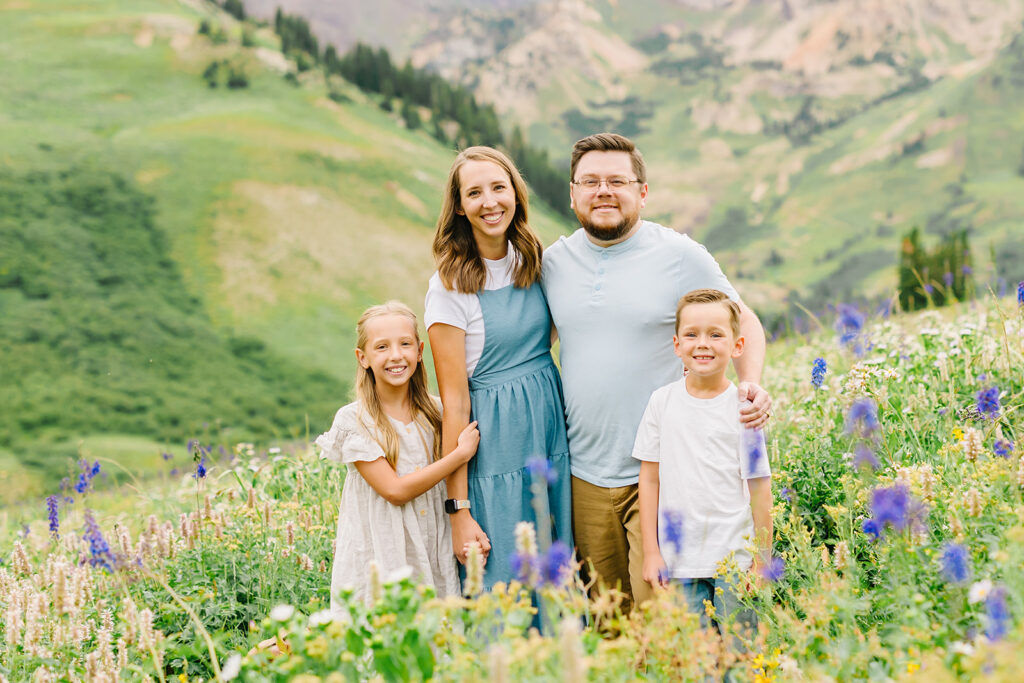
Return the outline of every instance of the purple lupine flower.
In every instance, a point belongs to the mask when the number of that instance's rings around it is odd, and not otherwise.
[[[667,509],[661,512],[661,526],[660,531],[664,534],[664,538],[660,538],[661,543],[673,546],[677,554],[683,552],[684,528],[684,520],[682,511]]]
[[[1003,439],[999,439],[994,442],[993,446],[993,450],[996,455],[1000,457],[1007,458],[1013,452],[1014,446],[1013,442]]]
[[[862,524],[862,531],[866,534],[872,537],[873,540],[878,539],[881,534],[879,526],[875,520],[869,518],[864,520]]]
[[[779,496],[783,499],[788,502],[792,502],[793,488],[785,487],[781,489]]]
[[[986,635],[990,641],[996,641],[1004,638],[1009,629],[1010,615],[1007,600],[1007,592],[1004,586],[998,586],[990,591],[985,601],[986,617]]]
[[[537,482],[544,480],[549,484],[557,481],[557,473],[550,465],[547,459],[542,456],[537,456],[530,458],[527,462],[527,467],[532,481]]]
[[[75,484],[74,488],[77,493],[82,494],[86,492],[90,487],[92,481],[100,471],[100,465],[98,461],[94,461],[91,465],[85,460],[81,460],[79,463],[80,472]]]
[[[199,479],[204,479],[207,474],[207,469],[205,465],[206,460],[206,456],[204,454],[197,463],[196,471],[192,478]]]
[[[557,540],[552,543],[547,552],[540,556],[540,575],[542,583],[558,586],[563,585],[571,573],[572,550],[563,541]]]
[[[866,468],[873,470],[877,469],[880,465],[879,460],[873,450],[863,443],[856,445],[852,462],[853,468],[859,470]]]
[[[1017,291],[1017,301],[1019,306],[1024,306],[1024,281],[1018,282]]]
[[[748,471],[752,473],[758,471],[758,464],[763,458],[767,458],[763,434],[759,429],[755,430],[750,430],[744,429],[742,438],[745,443],[745,448],[748,458]]]
[[[926,293],[930,294],[934,293],[934,287],[933,285],[929,283],[925,283],[924,285],[924,289]]]
[[[886,526],[891,526],[894,530],[899,531],[907,527],[911,521],[910,498],[907,488],[899,484],[886,488],[877,488],[872,491],[871,508],[874,520],[879,530],[884,530]]]
[[[825,360],[819,357],[814,360],[812,371],[812,376],[811,383],[816,389],[820,389],[823,383],[825,375],[827,371],[827,364]]]
[[[965,276],[971,275],[973,272],[973,270],[971,266],[967,264],[964,264],[961,269],[962,274]]]
[[[872,398],[863,398],[854,402],[851,406],[846,417],[845,433],[866,437],[875,433],[879,428],[877,406]]]
[[[164,461],[168,461],[172,459],[173,455],[169,452],[162,452],[162,457]]]
[[[532,582],[532,578],[538,573],[539,558],[535,556],[525,555],[515,552],[510,558],[510,568],[513,575],[521,582],[528,585]]]
[[[90,510],[86,510],[85,515],[85,532],[82,537],[89,543],[90,556],[88,561],[93,566],[99,566],[109,571],[113,571],[115,562],[113,554]]]
[[[760,573],[763,578],[773,583],[777,582],[783,578],[785,573],[785,565],[784,560],[780,557],[776,556],[771,558],[767,564],[760,568]]]
[[[998,417],[1000,410],[999,389],[996,385],[977,392],[976,397],[977,401],[976,406],[977,411],[989,419],[994,419]]]
[[[846,346],[853,344],[859,335],[863,327],[865,320],[865,316],[855,305],[849,304],[841,304],[837,307],[838,317],[834,326],[839,334],[839,341],[841,345]],[[854,349],[857,350],[857,344]]]
[[[947,272],[943,274],[943,280],[944,284],[947,288],[952,286],[954,282],[954,276],[952,272]]]
[[[964,584],[970,579],[972,574],[970,558],[967,549],[961,544],[950,542],[944,545],[940,557],[940,573],[947,582],[954,584]]]
[[[46,498],[46,502],[49,525],[49,530],[54,538],[59,538],[59,511],[58,507],[59,503],[59,499],[57,495],[51,495]]]

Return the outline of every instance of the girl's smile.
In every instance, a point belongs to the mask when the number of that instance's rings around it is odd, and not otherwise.
[[[361,366],[371,370],[378,385],[378,389],[385,388],[381,386],[402,387],[408,382],[420,361],[423,345],[417,340],[415,327],[409,319],[399,314],[377,316],[367,321],[366,328],[368,341],[364,349],[356,349],[356,356]]]

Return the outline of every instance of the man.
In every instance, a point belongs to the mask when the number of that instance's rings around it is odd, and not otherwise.
[[[642,578],[643,551],[640,536],[638,490],[639,464],[631,455],[638,426],[652,391],[682,377],[682,368],[671,344],[676,303],[688,291],[701,288],[720,289],[740,305],[740,332],[746,339],[746,352],[733,363],[739,379],[739,396],[753,401],[742,410],[740,419],[749,428],[764,426],[771,400],[759,385],[766,345],[763,327],[755,314],[743,303],[712,256],[690,237],[639,218],[648,192],[644,159],[631,140],[616,134],[596,134],[576,142],[571,159],[571,203],[582,229],[552,245],[544,254],[542,282],[561,343],[560,354],[572,472],[574,535],[585,571],[592,565],[603,584],[620,587],[627,595],[626,609],[651,597],[651,587]]]

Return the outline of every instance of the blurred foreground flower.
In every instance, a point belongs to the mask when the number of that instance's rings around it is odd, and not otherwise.
[[[964,584],[971,578],[971,569],[970,560],[967,549],[963,545],[955,543],[947,543],[943,548],[940,556],[941,574],[947,582],[955,584]]]
[[[1007,601],[1007,592],[1004,587],[1000,586],[990,591],[985,601],[986,615],[986,635],[990,641],[1001,640],[1008,632],[1010,623],[1010,616]]]
[[[684,522],[682,511],[667,509],[661,513],[661,523],[660,531],[664,533],[664,538],[659,540],[663,543],[673,546],[677,554],[683,552],[683,544],[684,536],[683,534]]]
[[[972,584],[968,593],[968,602],[971,604],[975,604],[986,599],[993,587],[993,582],[989,579],[983,579]]]
[[[785,574],[785,565],[784,561],[781,557],[775,556],[770,559],[765,565],[760,568],[760,573],[763,578],[773,583],[781,580]]]
[[[990,419],[994,419],[998,417],[1000,412],[999,387],[993,386],[986,389],[979,391],[976,396],[977,400],[976,406],[978,413]]]
[[[539,481],[542,479],[546,480],[549,484],[557,482],[558,472],[552,468],[546,458],[541,456],[536,456],[531,458],[527,462],[527,467],[532,481]]]
[[[879,428],[877,406],[872,398],[864,398],[856,401],[851,405],[846,417],[845,432],[866,438],[874,434]]]

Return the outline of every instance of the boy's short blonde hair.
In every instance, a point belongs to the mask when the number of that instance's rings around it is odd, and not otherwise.
[[[729,312],[731,330],[736,338],[740,337],[740,306],[723,292],[715,289],[696,289],[686,294],[678,301],[675,319],[675,328],[678,333],[681,313],[686,306],[693,304],[721,303]]]

